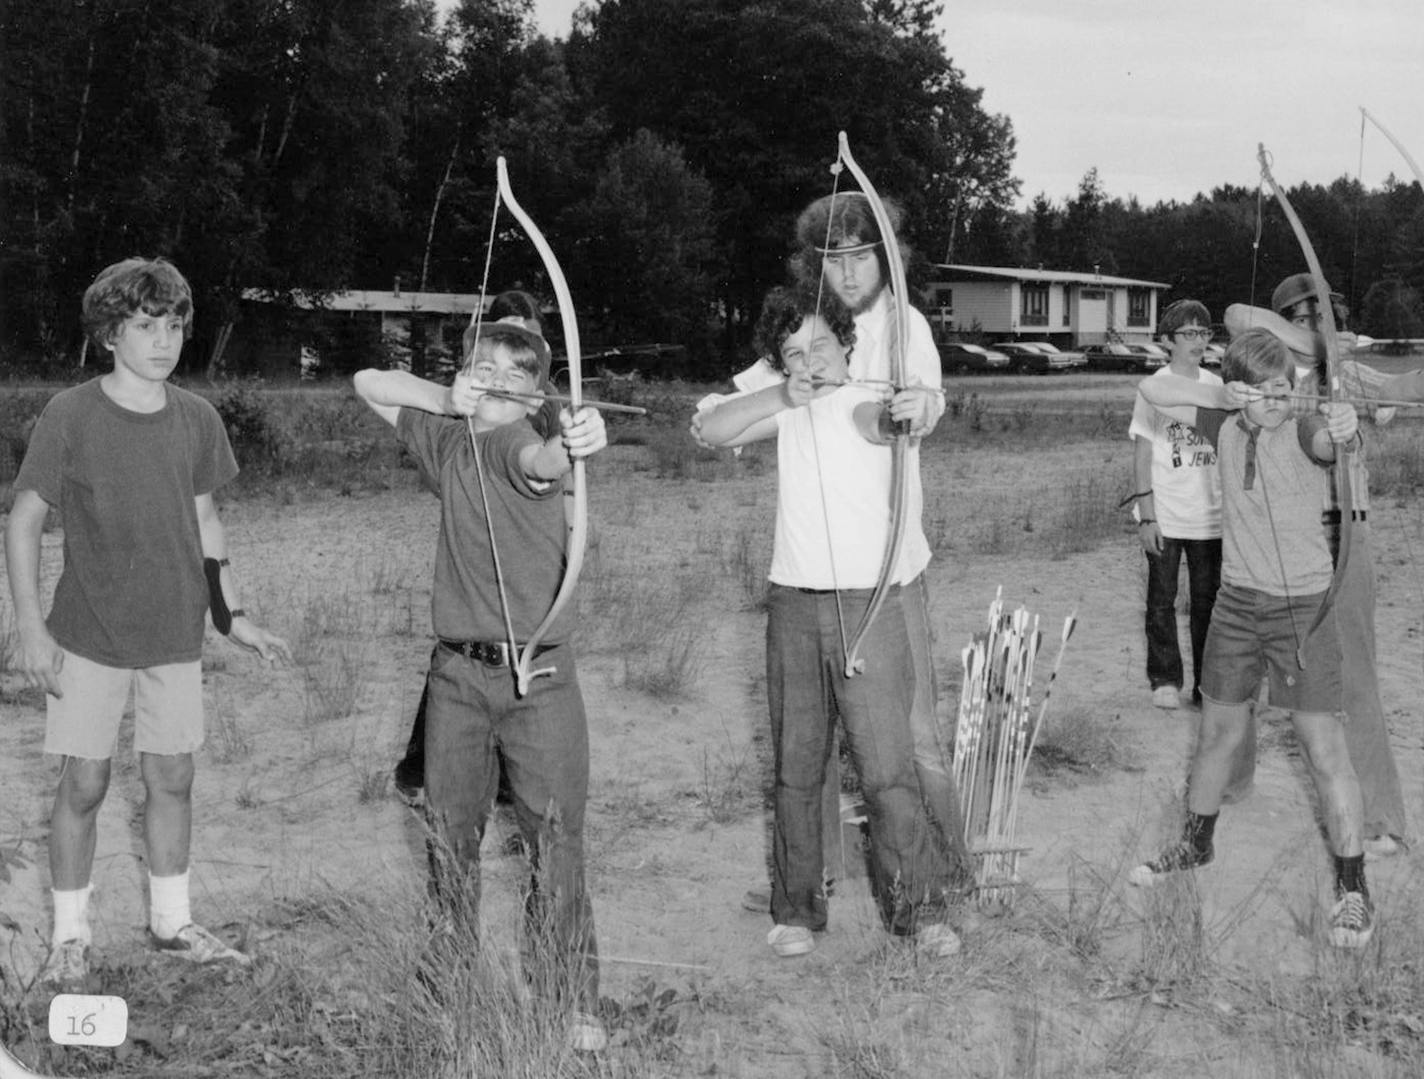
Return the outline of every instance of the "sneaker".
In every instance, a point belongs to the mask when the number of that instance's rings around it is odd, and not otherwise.
[[[767,937],[767,943],[779,958],[789,958],[807,954],[814,950],[815,943],[812,931],[805,926],[776,925]]]
[[[1382,835],[1367,838],[1363,841],[1364,853],[1368,859],[1390,858],[1398,855],[1404,847],[1399,838],[1389,834],[1380,834]]]
[[[1178,687],[1164,684],[1154,688],[1152,692],[1152,702],[1154,706],[1166,710],[1177,710],[1181,705]]]
[[[1171,874],[1206,866],[1214,858],[1214,849],[1210,844],[1202,851],[1187,842],[1180,842],[1161,853],[1156,859],[1136,866],[1128,873],[1128,880],[1131,885],[1139,887],[1150,887]]]
[[[37,977],[37,984],[44,986],[72,988],[81,987],[88,975],[89,943],[77,938],[65,941],[53,946]]]
[[[1343,892],[1331,911],[1330,942],[1335,948],[1363,948],[1371,939],[1374,927],[1373,906],[1368,894],[1363,892]]]
[[[244,965],[252,963],[250,957],[230,946],[206,929],[195,923],[188,923],[173,938],[159,938],[150,931],[151,940],[157,949],[171,953],[176,957],[198,964],[204,964],[222,961],[231,961]]]
[[[914,934],[914,943],[917,952],[925,957],[939,959],[948,958],[958,954],[962,949],[962,941],[958,934],[946,923],[940,922],[923,926]]]
[[[578,1053],[598,1053],[607,1048],[608,1036],[604,1024],[595,1016],[586,1012],[578,1011],[573,1014],[567,1034],[569,1048]]]

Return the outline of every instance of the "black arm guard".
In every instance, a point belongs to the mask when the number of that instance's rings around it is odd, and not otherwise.
[[[232,624],[232,613],[227,604],[222,590],[220,576],[222,566],[226,564],[226,560],[219,561],[213,558],[204,558],[204,573],[207,581],[210,599],[210,613],[214,627],[225,636],[229,634]]]

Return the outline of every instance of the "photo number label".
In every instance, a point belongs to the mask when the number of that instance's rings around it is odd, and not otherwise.
[[[99,995],[59,994],[52,999],[49,1012],[49,1034],[52,1042],[63,1045],[83,1045],[115,1047],[124,1043],[127,1033],[128,1010],[126,1002],[122,997]]]

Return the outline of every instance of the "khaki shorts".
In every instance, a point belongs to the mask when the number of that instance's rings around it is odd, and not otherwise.
[[[201,662],[197,661],[136,669],[114,668],[98,664],[65,650],[58,680],[64,697],[47,696],[47,721],[44,752],[96,760],[109,760],[117,749],[120,724],[132,692],[135,720],[134,751],[162,755],[189,754],[203,744],[204,732]]]

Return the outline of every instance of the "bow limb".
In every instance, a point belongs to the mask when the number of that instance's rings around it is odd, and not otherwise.
[[[585,460],[579,457],[572,460],[573,513],[567,541],[564,573],[558,590],[546,615],[518,653],[514,666],[517,694],[524,697],[534,677],[554,672],[553,666],[532,671],[531,664],[539,645],[573,595],[583,564],[587,535],[587,501]],[[566,279],[554,254],[542,232],[517,201],[510,185],[505,157],[497,158],[497,182],[500,196],[538,251],[558,302],[565,343],[570,380],[570,409],[576,413],[582,406],[582,381],[580,340],[574,308]]]
[[[1424,188],[1424,172],[1403,144],[1375,117],[1361,105],[1360,110],[1363,117],[1367,119],[1379,130],[1401,155],[1410,167],[1417,182]]]
[[[850,678],[864,670],[866,661],[858,655],[862,643],[886,599],[900,560],[908,514],[907,460],[908,454],[908,425],[898,425],[892,444],[892,476],[890,532],[878,578],[865,611],[853,636],[847,645],[845,675]],[[878,192],[853,157],[844,131],[839,133],[839,159],[857,181],[871,208],[884,245],[894,302],[894,320],[889,342],[891,383],[897,391],[907,384],[907,353],[909,337],[909,311],[906,279],[895,230]]]
[[[1314,285],[1319,322],[1316,327],[1315,342],[1317,357],[1324,359],[1326,380],[1325,391],[1327,400],[1335,402],[1341,393],[1341,371],[1338,341],[1338,330],[1330,297],[1330,289],[1319,260],[1303,224],[1290,201],[1271,173],[1266,148],[1258,143],[1258,158],[1262,175],[1283,211],[1302,250]],[[1303,645],[1323,621],[1333,603],[1348,562],[1353,530],[1353,503],[1349,465],[1338,448],[1332,469],[1340,514],[1340,535],[1334,575],[1313,620],[1298,648],[1298,661],[1303,668]]]

